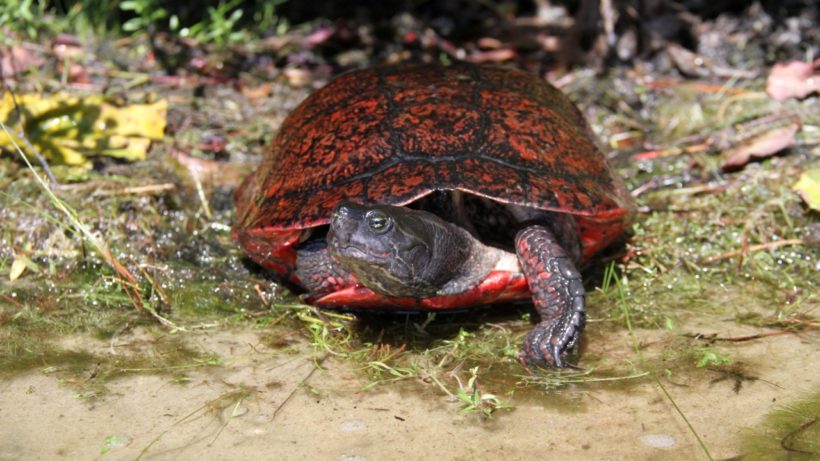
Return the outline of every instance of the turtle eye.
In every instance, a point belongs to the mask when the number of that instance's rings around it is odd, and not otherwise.
[[[382,234],[388,231],[391,227],[392,223],[392,219],[384,213],[378,210],[371,210],[366,214],[365,219],[368,226],[371,231],[376,234]]]

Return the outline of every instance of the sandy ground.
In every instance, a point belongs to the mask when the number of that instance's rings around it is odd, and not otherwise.
[[[579,459],[604,460],[705,459],[696,441],[656,383],[649,381],[625,389],[603,386],[587,386],[539,393],[535,398],[511,399],[515,410],[498,412],[491,420],[458,413],[459,405],[429,385],[388,386],[362,392],[362,376],[348,364],[329,361],[317,370],[308,352],[284,354],[264,349],[253,332],[238,332],[191,335],[190,340],[220,356],[224,365],[187,374],[191,381],[181,384],[166,376],[136,375],[109,383],[110,394],[95,400],[81,399],[73,387],[46,373],[33,373],[0,383],[0,460],[39,459],[136,459],[142,452],[142,459],[275,459],[279,460],[490,459]],[[817,337],[782,335],[748,343],[733,352],[734,357],[754,364],[759,380],[745,383],[737,394],[733,382],[678,376],[664,381],[670,393],[703,438],[716,460],[741,454],[739,432],[759,422],[768,411],[819,388]],[[250,391],[246,399],[233,398],[241,388]],[[653,332],[640,332],[644,339]]]

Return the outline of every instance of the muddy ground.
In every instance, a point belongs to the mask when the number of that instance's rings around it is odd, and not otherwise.
[[[422,383],[404,384],[363,391],[364,380],[351,364],[327,360],[318,369],[312,353],[296,350],[286,354],[265,346],[253,332],[241,329],[190,335],[185,340],[221,358],[221,366],[187,375],[183,383],[167,377],[135,373],[109,382],[107,396],[89,401],[66,383],[43,371],[5,380],[2,385],[2,429],[0,459],[214,459],[237,458],[314,459],[537,459],[698,459],[704,452],[657,383],[648,380],[630,385],[571,385],[554,391],[526,391],[526,396],[509,398],[516,408],[497,412],[490,420],[474,414],[458,414],[459,404]],[[773,409],[809,398],[816,402],[820,375],[816,367],[817,341],[786,334],[732,351],[733,357],[756,371],[754,381],[741,381],[709,371],[663,379],[665,387],[703,439],[714,459],[729,459],[743,453],[749,438],[773,438],[765,442],[776,448],[774,436],[757,428]],[[84,344],[111,353],[131,341],[162,340],[162,334],[138,332],[107,343]],[[607,341],[624,349],[629,340],[623,335],[611,335]],[[642,341],[664,340],[656,332],[638,331]],[[816,444],[816,440],[794,440],[796,447]],[[771,451],[747,459],[773,459]],[[719,330],[724,333],[749,333],[744,329]]]

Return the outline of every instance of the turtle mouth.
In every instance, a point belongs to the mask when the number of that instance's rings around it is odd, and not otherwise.
[[[368,250],[356,245],[349,244],[342,247],[337,250],[342,254],[358,259],[372,259],[385,260],[389,259],[389,254],[387,253],[378,254]]]
[[[361,261],[369,263],[377,263],[388,262],[390,259],[390,253],[377,253],[366,247],[349,242],[342,244],[339,242],[335,242],[335,245],[332,245],[332,251],[336,257],[351,260]]]

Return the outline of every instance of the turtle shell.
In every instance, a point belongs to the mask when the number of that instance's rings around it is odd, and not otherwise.
[[[436,190],[459,190],[506,203],[577,215],[584,253],[591,256],[623,233],[633,202],[607,163],[579,109],[560,91],[532,74],[505,68],[459,64],[450,66],[401,64],[344,73],[306,99],[286,118],[259,168],[248,177],[237,192],[237,222],[234,235],[257,262],[281,273],[291,272],[295,256],[290,246],[297,242],[304,230],[329,223],[333,206],[342,201],[404,205]]]

